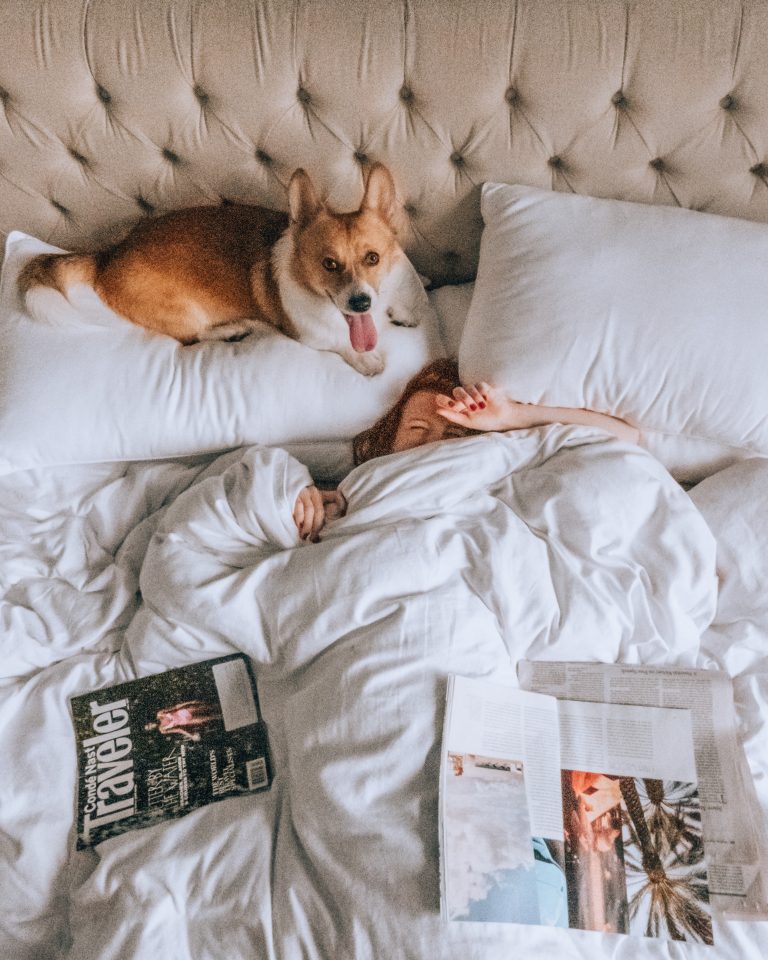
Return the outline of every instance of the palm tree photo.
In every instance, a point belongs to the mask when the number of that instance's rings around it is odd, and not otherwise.
[[[696,784],[620,777],[619,781],[623,802],[623,850],[629,908],[630,929],[645,936],[713,943],[707,872],[701,830],[701,812]]]

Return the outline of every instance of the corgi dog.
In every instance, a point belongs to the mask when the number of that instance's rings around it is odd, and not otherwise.
[[[72,284],[89,284],[112,310],[133,323],[171,337],[183,344],[242,337],[264,320],[288,336],[314,349],[334,351],[362,375],[376,375],[384,369],[384,358],[377,349],[378,333],[374,316],[385,314],[379,293],[406,257],[397,240],[395,186],[389,170],[378,162],[370,168],[359,210],[339,213],[320,199],[306,171],[295,170],[288,187],[288,214],[256,206],[233,204],[180,210],[140,223],[119,243],[98,253],[45,254],[34,257],[22,270],[18,283],[27,300],[36,287],[53,287],[65,296]],[[416,325],[418,318],[398,317],[397,324]]]

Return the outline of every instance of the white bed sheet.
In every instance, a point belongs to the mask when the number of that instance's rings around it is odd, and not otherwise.
[[[766,553],[768,462],[750,460],[686,494],[651,456],[586,428],[551,427],[508,436],[490,435],[434,445],[361,466],[342,483],[350,505],[347,517],[331,525],[319,544],[298,544],[289,514],[297,492],[310,478],[305,467],[281,452],[251,447],[205,463],[112,464],[20,473],[0,479],[0,625],[3,640],[0,688],[0,950],[14,960],[180,958],[484,958],[531,957],[744,958],[768,956],[768,924],[715,923],[715,949],[514,925],[442,924],[438,905],[437,806],[439,748],[446,675],[512,676],[518,657],[668,662],[725,667],[736,677],[737,699],[747,753],[764,809],[768,809],[766,722],[768,715],[768,617],[760,592],[768,576]],[[255,662],[277,773],[270,793],[218,803],[176,821],[108,840],[94,851],[74,853],[75,750],[67,697],[92,688],[235,650],[244,650]]]

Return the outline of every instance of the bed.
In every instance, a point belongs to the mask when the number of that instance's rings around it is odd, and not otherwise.
[[[768,8],[758,0],[519,0],[398,0],[285,3],[275,0],[4,0],[0,5],[0,228],[7,239],[0,296],[0,859],[0,948],[12,959],[313,958],[716,957],[737,960],[768,955],[768,927],[762,922],[714,920],[715,946],[509,924],[445,923],[441,919],[437,811],[442,722],[449,674],[512,679],[519,658],[683,665],[725,669],[734,679],[740,733],[763,812],[768,808],[768,548],[768,411],[765,259],[768,249]],[[14,281],[26,258],[47,249],[81,250],[109,242],[142,217],[200,203],[247,202],[285,209],[289,175],[303,165],[336,207],[354,209],[372,161],[385,162],[397,182],[408,265],[393,294],[419,323],[382,330],[388,369],[372,379],[266,329],[240,342],[181,346],[125,324],[86,290],[51,305],[56,323],[29,316]],[[76,754],[68,698],[90,690],[237,651],[253,658],[276,774],[270,791],[213,804],[179,819],[75,851]],[[384,412],[423,363],[455,354],[467,379],[494,379],[527,402],[588,407],[628,418],[642,429],[640,448],[591,428],[560,425],[459,439],[352,467],[350,439]],[[289,514],[299,490],[313,480],[340,484],[350,508],[316,543],[299,543]]]

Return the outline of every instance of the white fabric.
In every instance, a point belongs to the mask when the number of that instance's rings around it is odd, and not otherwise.
[[[512,956],[676,958],[675,945],[512,925],[443,924],[439,916],[436,814],[440,734],[447,673],[512,677],[519,657],[698,663],[721,658],[730,638],[713,632],[717,590],[714,537],[694,503],[651,456],[592,430],[554,426],[545,429],[448,441],[362,465],[343,481],[349,514],[329,527],[319,544],[298,543],[290,515],[296,493],[310,478],[305,468],[282,451],[255,448],[232,452],[208,465],[157,462],[30,471],[0,478],[0,609],[5,679],[0,684],[1,952],[17,960],[66,957],[81,960],[221,960],[319,958],[505,959]],[[277,773],[269,794],[223,801],[176,821],[106,841],[93,853],[74,853],[73,812],[76,758],[66,698],[90,688],[237,649],[254,657]],[[767,690],[765,644],[742,652],[743,713],[762,802],[767,800],[768,749],[755,734],[765,729]],[[737,960],[768,953],[768,926],[717,923],[717,958]],[[739,509],[731,484],[724,506],[715,489],[707,500],[710,514]],[[711,952],[687,947],[685,956],[707,958]],[[699,650],[704,630],[714,646]]]
[[[747,455],[768,455],[768,382],[764,363],[768,352],[768,324],[765,320],[768,297],[768,228],[762,224],[679,209],[596,198],[489,182],[483,186],[481,206],[484,224],[478,273],[459,355],[461,378],[494,382],[525,402],[588,408],[625,418],[646,432],[648,445],[668,466],[694,480]]]
[[[445,346],[447,355],[458,357],[461,341],[475,286],[474,281],[461,284],[451,284],[440,287],[430,293],[430,300],[437,314],[441,338]]]
[[[685,437],[679,434],[664,433],[645,429],[641,437],[644,447],[663,463],[675,479],[684,484],[692,485],[727,468],[733,464],[755,456],[745,449],[711,441]],[[462,337],[475,288],[474,281],[461,284],[446,285],[430,292],[429,298],[437,313],[441,339],[449,356],[458,356]]]
[[[0,296],[0,473],[44,465],[165,458],[224,450],[248,443],[285,444],[299,441],[348,440],[375,421],[396,400],[405,382],[431,359],[442,354],[434,313],[416,271],[404,259],[382,293],[378,326],[387,365],[384,373],[371,378],[359,374],[334,353],[316,351],[285,337],[267,325],[239,343],[213,342],[182,348],[175,340],[148,332],[116,316],[91,289],[81,286],[72,290],[69,301],[51,289],[33,292],[45,320],[32,318],[19,298],[16,280],[20,267],[34,254],[57,250],[17,231],[8,238]],[[421,322],[416,328],[393,326],[384,314],[389,305]]]
[[[717,540],[717,558],[719,585],[717,620],[719,628],[738,638],[739,643],[728,649],[725,667],[734,673],[740,672],[742,658],[748,650],[759,653],[766,648],[765,622],[768,617],[768,601],[765,594],[768,581],[768,510],[766,506],[768,487],[768,462],[764,460],[752,460],[733,466],[704,481],[691,491],[691,498],[705,517]]]

